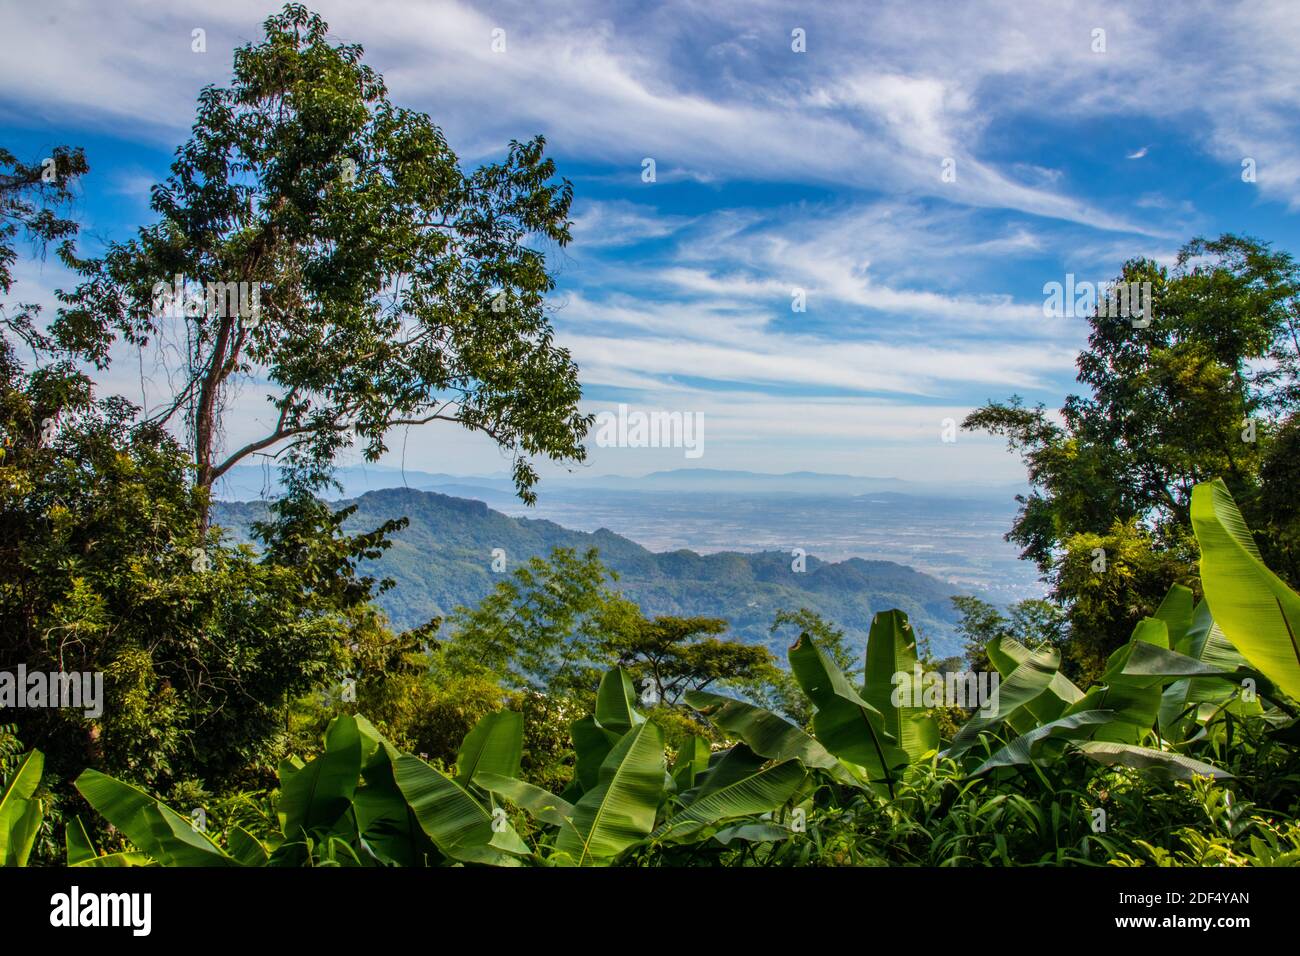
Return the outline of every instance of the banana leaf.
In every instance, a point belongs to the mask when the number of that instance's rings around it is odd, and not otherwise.
[[[349,715],[340,715],[331,722],[326,732],[324,751],[298,769],[288,769],[281,764],[281,784],[277,807],[277,816],[286,839],[297,840],[304,834],[330,832],[351,809],[362,771],[362,738],[357,721]]]
[[[1018,733],[1027,733],[1038,723],[1028,705],[1047,692],[1059,670],[1060,656],[1056,650],[1049,647],[1030,652],[998,686],[996,713],[988,715],[977,713],[962,726],[943,755],[954,758],[974,746],[981,734],[992,730],[1005,723]]]
[[[599,782],[600,769],[605,759],[621,738],[619,734],[602,727],[592,715],[573,722],[570,726],[576,760],[574,778],[572,786],[576,791],[575,799],[582,794],[595,788]]]
[[[685,696],[686,702],[706,716],[715,726],[746,743],[754,752],[767,758],[779,761],[797,757],[805,766],[827,769],[838,767],[838,760],[818,740],[800,728],[774,713],[746,702],[704,691],[690,691]]]
[[[861,697],[883,715],[884,728],[907,754],[909,762],[915,763],[924,755],[939,748],[939,730],[936,718],[924,706],[895,705],[895,674],[912,675],[918,660],[916,653],[916,635],[904,613],[897,609],[874,614],[868,637],[865,662],[865,681]],[[912,688],[916,699],[920,696],[921,688]]]
[[[736,841],[755,843],[775,842],[789,838],[793,832],[790,828],[767,821],[735,824],[720,829],[711,835],[713,839],[725,847]]]
[[[1149,772],[1157,776],[1188,781],[1197,775],[1219,779],[1233,778],[1231,773],[1206,763],[1189,758],[1181,754],[1112,742],[1089,741],[1077,745],[1078,749],[1091,759],[1109,766],[1120,765]]]
[[[682,745],[675,758],[671,773],[678,791],[683,792],[693,787],[697,779],[707,771],[711,755],[711,749],[708,740],[698,735],[693,735],[690,739]]]
[[[483,716],[465,737],[458,754],[456,780],[463,785],[468,784],[479,771],[507,777],[519,776],[523,747],[523,714],[517,711],[502,710]]]
[[[76,779],[75,786],[91,806],[119,830],[136,849],[163,866],[232,866],[240,864],[206,835],[194,829],[190,821],[139,789],[89,768]]]
[[[1047,723],[1059,718],[1067,708],[1083,698],[1084,692],[1057,670],[1047,685],[1046,691],[1026,703],[1024,713],[1014,714],[1013,725],[1020,732],[1026,732],[1034,726]],[[1034,653],[1010,636],[1003,636],[989,641],[985,650],[1003,682]]]
[[[497,823],[489,809],[453,779],[411,755],[402,755],[394,762],[394,775],[396,783],[425,833],[442,853],[453,860],[501,866],[516,866],[531,852],[509,823]]]
[[[229,851],[239,862],[246,866],[266,866],[270,858],[270,852],[260,841],[241,826],[235,825],[231,829],[227,839]]]
[[[773,811],[787,802],[799,788],[808,773],[799,761],[792,759],[771,766],[717,787],[711,785],[712,781],[706,782],[692,801],[676,813],[654,833],[655,839],[672,842],[689,838],[704,828],[740,817],[754,816]]]
[[[1200,568],[1201,581],[1210,612],[1230,643],[1256,668],[1293,699],[1300,699],[1300,597],[1264,565],[1257,547],[1226,485],[1218,479],[1195,486],[1192,493],[1191,520],[1201,553]]]
[[[816,708],[812,725],[817,739],[833,755],[863,767],[871,781],[885,784],[890,790],[909,762],[908,754],[899,747],[895,738],[886,730],[883,715],[856,692],[835,663],[805,632],[789,650],[789,660],[796,679]]]
[[[568,824],[574,808],[571,804],[541,788],[514,777],[507,777],[488,772],[479,772],[472,782],[485,790],[508,801],[526,812],[535,819],[551,825],[562,826]]]
[[[560,828],[553,858],[556,862],[580,866],[608,864],[627,849],[645,840],[653,831],[660,799],[664,791],[665,766],[663,733],[655,723],[645,721],[627,732],[612,749],[601,766],[597,786],[583,795],[574,807],[570,825]]]
[[[1140,744],[1153,730],[1161,704],[1162,678],[1156,675],[1127,673],[1126,669],[1133,654],[1146,654],[1145,644],[1168,653],[1169,641],[1166,622],[1156,618],[1144,618],[1136,627],[1129,642],[1112,653],[1098,685],[1089,689],[1084,698],[1066,710],[1066,716],[1087,711],[1106,710],[1112,712],[1113,718],[1106,726],[1099,728],[1094,736],[1095,740],[1134,745]]]
[[[44,757],[40,750],[29,752],[12,774],[8,785],[0,798],[0,866],[26,866],[44,815],[43,803],[35,797],[43,773]]]
[[[1095,728],[1108,722],[1112,716],[1109,711],[1086,711],[1058,719],[1038,727],[1016,738],[992,755],[972,773],[971,777],[977,777],[995,768],[1029,764],[1034,762],[1044,742],[1051,739],[1070,739],[1087,736],[1094,732]]]
[[[635,726],[643,722],[645,718],[635,710],[636,695],[634,686],[628,673],[622,667],[617,667],[604,674],[598,689],[595,711],[595,721],[601,728],[619,735],[625,734]]]

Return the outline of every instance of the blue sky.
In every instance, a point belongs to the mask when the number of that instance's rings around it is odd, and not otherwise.
[[[592,471],[627,474],[683,466],[845,472],[931,481],[1010,481],[1023,477],[1019,462],[993,440],[963,433],[954,444],[941,442],[942,421],[1013,393],[1056,407],[1073,386],[1073,360],[1087,333],[1083,320],[1043,316],[1044,282],[1112,278],[1125,258],[1143,254],[1169,263],[1187,238],[1233,230],[1300,252],[1300,74],[1300,18],[1289,3],[850,3],[807,4],[721,3],[579,3],[314,3],[340,40],[362,43],[397,103],[429,112],[467,165],[499,157],[510,139],[541,133],[576,192],[574,242],[554,258],[560,285],[551,305],[558,338],[580,363],[588,411],[628,406],[704,414],[705,455],[688,461],[679,449],[591,448]],[[6,45],[0,101],[7,147],[32,160],[60,142],[85,146],[91,166],[78,205],[87,249],[151,219],[146,196],[187,134],[199,88],[228,79],[233,46],[256,38],[271,3],[53,3],[0,10]],[[485,474],[507,464],[487,441],[437,424],[394,437],[388,462],[425,470]],[[157,401],[164,357],[123,352],[101,385],[137,401]],[[270,416],[254,382],[236,397],[228,443],[258,436]],[[21,265],[17,298],[40,301],[69,280],[54,261]],[[191,51],[193,29],[206,30],[207,53]],[[791,311],[793,290],[805,291],[807,311]],[[792,50],[792,30],[805,31],[806,53]],[[656,182],[642,181],[644,159],[655,159]],[[1242,181],[1243,159],[1254,159],[1256,182]],[[505,30],[505,52],[492,52],[494,29]]]

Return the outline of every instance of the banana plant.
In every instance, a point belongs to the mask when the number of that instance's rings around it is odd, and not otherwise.
[[[1196,776],[1227,777],[1227,772],[1180,752],[1208,736],[1222,715],[1263,717],[1284,731],[1295,727],[1297,712],[1291,700],[1300,689],[1300,597],[1264,565],[1251,534],[1224,483],[1218,479],[1193,488],[1192,523],[1201,550],[1200,573],[1205,599],[1197,605],[1191,590],[1175,584],[1153,617],[1139,622],[1129,643],[1111,655],[1099,684],[1083,694],[1058,673],[1045,677],[1056,666],[1045,651],[1036,677],[1021,669],[1034,655],[1011,640],[990,642],[990,657],[1004,677],[1003,694],[1014,675],[1020,694],[991,721],[967,723],[953,743],[968,746],[983,732],[1003,721],[1020,735],[987,760],[976,772],[1032,760],[1035,747],[1057,736],[1075,740],[1070,746],[1096,761],[1184,779]],[[1107,721],[1083,717],[1108,713]]]
[[[75,785],[87,802],[114,826],[146,860],[164,866],[238,866],[241,862],[226,851],[190,820],[138,788],[89,768],[76,779]],[[69,846],[78,852],[78,862],[85,862],[84,850],[94,851],[88,838],[69,836]]]
[[[992,711],[973,714],[939,756],[963,760],[972,778],[1002,768],[1050,761],[1072,751],[1104,765],[1124,765],[1165,777],[1228,776],[1224,771],[1167,747],[1160,735],[1159,712],[1182,688],[1166,692],[1182,678],[1240,677],[1224,644],[1196,637],[1204,616],[1186,588],[1173,588],[1154,616],[1138,623],[1129,642],[1112,654],[1100,683],[1084,692],[1060,672],[1060,652],[1050,647],[1031,649],[1006,636],[990,642],[987,651],[1001,678]],[[936,754],[939,735],[932,716],[921,708],[898,705],[891,691],[896,675],[916,667],[915,644],[902,611],[876,614],[868,641],[866,673],[861,694],[854,690],[829,656],[804,634],[790,650],[791,671],[815,705],[811,734],[762,708],[713,694],[694,692],[685,698],[723,731],[742,741],[754,753],[770,759],[798,756],[805,766],[840,783],[859,781],[890,794],[906,768]],[[1208,660],[1178,671],[1179,654],[1170,645],[1203,651]],[[984,744],[983,753],[971,760],[973,747]]]
[[[915,763],[939,748],[939,728],[937,720],[931,711],[917,703],[918,694],[907,704],[896,704],[897,675],[911,675],[918,664],[916,635],[905,613],[898,609],[875,613],[869,632],[866,650],[864,681],[861,698],[882,713],[885,729],[898,743],[907,756],[908,763]]]
[[[103,868],[141,866],[150,865],[151,861],[145,854],[134,851],[124,851],[106,854],[97,849],[80,818],[75,816],[68,823],[66,829],[66,864],[71,867],[92,868]]]
[[[819,770],[841,785],[878,788],[890,795],[908,766],[936,753],[939,740],[937,720],[923,708],[895,701],[896,673],[911,675],[917,662],[915,636],[904,612],[894,610],[876,614],[868,636],[866,677],[861,691],[855,689],[831,657],[805,632],[787,652],[793,675],[814,706],[811,734],[768,710],[722,696],[698,691],[686,694],[686,700],[722,730],[743,742],[752,753],[774,760],[798,759],[804,767]]]
[[[1192,493],[1191,522],[1201,552],[1200,575],[1208,609],[1230,644],[1257,670],[1269,678],[1280,691],[1294,700],[1300,699],[1300,597],[1264,564],[1250,532],[1226,485],[1220,479],[1195,486]]]
[[[803,762],[793,750],[776,760],[741,745],[713,755],[705,738],[694,737],[682,747],[670,772],[666,764],[662,729],[636,711],[633,686],[626,672],[618,667],[604,675],[599,689],[595,714],[572,725],[579,766],[595,764],[595,774],[579,772],[574,786],[558,797],[524,782],[496,773],[478,772],[473,782],[530,815],[547,832],[537,854],[548,865],[577,866],[609,865],[638,847],[689,842],[717,837],[721,843],[753,838],[776,839],[791,832],[770,820],[772,814],[793,799],[809,776]],[[823,750],[820,758],[833,762]],[[576,801],[565,799],[576,791]]]
[[[997,713],[973,718],[962,727],[944,756],[960,756],[982,740],[999,746],[970,773],[974,777],[1000,768],[1049,762],[1070,751],[1107,766],[1122,765],[1150,772],[1154,776],[1191,779],[1195,776],[1228,777],[1226,772],[1163,746],[1158,720],[1165,697],[1165,684],[1180,675],[1168,672],[1170,660],[1181,656],[1170,649],[1171,642],[1184,646],[1197,618],[1190,590],[1176,585],[1165,598],[1155,616],[1138,622],[1129,641],[1111,654],[1099,683],[1084,692],[1059,673],[1059,654],[1049,647],[1032,651],[1010,638],[999,638],[989,644],[989,657],[1002,676]],[[1008,729],[1015,735],[1003,743],[1002,729]],[[1197,675],[1216,673],[1206,668]]]
[[[413,755],[401,753],[362,716],[338,716],[327,727],[322,752],[307,762],[291,758],[282,762],[274,832],[257,836],[236,825],[225,834],[224,846],[175,810],[133,786],[89,769],[75,783],[86,800],[124,835],[132,848],[117,854],[101,854],[78,818],[65,831],[70,866],[182,865],[213,866],[407,866],[461,864],[517,866],[533,863],[586,866],[611,864],[638,846],[706,840],[723,830],[719,843],[748,839],[774,839],[790,831],[771,821],[772,813],[791,801],[808,777],[797,755],[773,761],[742,746],[717,756],[703,738],[692,738],[668,773],[662,730],[635,710],[633,686],[625,671],[616,668],[602,679],[595,714],[574,726],[580,759],[594,764],[594,774],[570,802],[520,779],[523,715],[507,710],[486,715],[469,731],[459,751],[454,773],[445,773]],[[17,773],[0,806],[0,819],[25,820],[40,768],[38,757]],[[537,821],[540,834],[530,846],[512,826],[502,803],[516,807]]]
[[[44,817],[44,804],[36,794],[41,780],[44,758],[40,750],[33,750],[25,756],[14,771],[0,798],[0,866],[25,866]]]
[[[260,839],[237,825],[227,835],[225,848],[178,813],[135,787],[90,769],[75,782],[86,801],[124,835],[135,850],[112,859],[98,855],[79,820],[69,825],[67,836],[69,864],[128,865],[151,862],[163,865],[244,866],[341,865],[360,866],[424,865],[461,862],[516,865],[531,852],[511,827],[469,786],[409,755],[398,752],[364,717],[343,715],[330,722],[322,752],[310,761],[285,760],[280,767],[280,791],[276,807],[279,830]],[[520,720],[491,714],[467,736],[457,763],[465,775],[484,769],[509,770],[518,766]]]

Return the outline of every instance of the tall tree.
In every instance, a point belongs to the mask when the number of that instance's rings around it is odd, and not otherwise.
[[[447,619],[448,640],[441,645],[438,665],[454,675],[481,674],[500,680],[506,688],[577,696],[594,691],[603,670],[601,644],[610,633],[625,633],[639,617],[636,607],[609,586],[618,576],[603,565],[594,547],[580,556],[573,549],[557,547],[546,557],[534,556],[496,584],[475,608],[457,607]]]
[[[298,3],[265,20],[265,39],[235,50],[232,84],[203,89],[190,139],[178,149],[168,180],[153,189],[151,206],[160,219],[98,258],[76,261],[84,281],[64,298],[54,331],[61,345],[102,367],[117,336],[140,348],[163,338],[176,342],[185,356],[176,389],[153,420],[183,419],[199,489],[205,490],[231,467],[257,453],[283,456],[291,483],[311,488],[327,481],[336,451],[356,440],[370,461],[383,454],[391,428],[448,420],[487,435],[512,454],[517,492],[531,502],[537,476],[530,459],[581,460],[590,417],[579,414],[577,371],[567,351],[555,345],[543,302],[553,283],[541,246],[569,242],[572,189],[543,154],[543,138],[510,145],[506,160],[465,172],[439,129],[425,114],[393,105],[381,77],[363,62],[361,46],[330,42],[325,21]],[[263,435],[232,449],[223,445],[229,399],[239,385],[256,380],[267,384],[274,422]]]
[[[636,686],[641,689],[643,705],[650,706],[660,703],[670,706],[678,705],[686,692],[716,686],[742,687],[771,680],[778,674],[770,653],[765,647],[718,638],[729,628],[728,622],[718,618],[661,616],[648,620],[639,617],[620,632],[608,634],[603,642],[605,653],[614,662],[628,670]]]
[[[62,240],[60,255],[70,255],[72,238],[78,229],[75,220],[62,216],[59,210],[72,202],[74,182],[90,170],[82,148],[59,146],[37,162],[24,163],[8,150],[0,147],[0,295],[8,296],[13,286],[12,268],[19,255],[15,245],[20,234],[43,248],[49,243]],[[21,304],[11,313],[7,305],[0,303],[0,322],[8,332],[16,335],[34,350],[47,349],[52,343],[35,325],[40,309],[36,304]]]
[[[1090,677],[1112,648],[1125,641],[1138,617],[1152,613],[1171,582],[1194,584],[1195,546],[1188,521],[1192,486],[1222,476],[1267,550],[1280,528],[1261,508],[1279,497],[1295,497],[1281,486],[1297,466],[1294,407],[1300,392],[1300,272],[1291,256],[1255,240],[1225,234],[1217,240],[1196,239],[1183,247],[1172,270],[1141,258],[1125,263],[1119,282],[1151,283],[1153,307],[1151,316],[1114,315],[1103,301],[1091,317],[1088,347],[1077,359],[1078,379],[1088,392],[1069,396],[1056,417],[1043,406],[1027,408],[1018,397],[984,406],[965,419],[964,427],[1003,435],[1026,462],[1031,488],[1007,537],[1022,546],[1022,557],[1035,561],[1058,601],[1070,610],[1071,651]],[[1266,556],[1295,585],[1300,568],[1280,553]]]

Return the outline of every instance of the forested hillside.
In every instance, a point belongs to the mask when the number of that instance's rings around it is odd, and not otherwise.
[[[599,550],[603,562],[620,576],[616,587],[648,614],[720,617],[731,623],[733,636],[783,652],[781,641],[768,634],[776,610],[808,607],[845,629],[850,645],[861,651],[875,611],[893,608],[904,610],[938,657],[961,653],[954,626],[959,616],[950,599],[958,590],[936,578],[892,562],[857,559],[831,563],[807,556],[805,572],[794,572],[792,555],[783,552],[696,554],[690,551],[656,553],[605,529],[592,533],[569,530],[549,521],[508,517],[477,501],[408,489],[372,491],[342,505],[358,507],[345,525],[348,530],[368,529],[405,515],[411,524],[393,536],[392,546],[372,565],[363,565],[364,572],[394,579],[396,586],[376,599],[396,628],[409,628],[481,600],[503,576],[492,570],[494,548],[504,549],[506,572],[533,556],[544,556],[556,547]],[[265,502],[221,503],[214,505],[214,522],[229,529],[236,541],[248,541],[251,522],[267,518]]]

